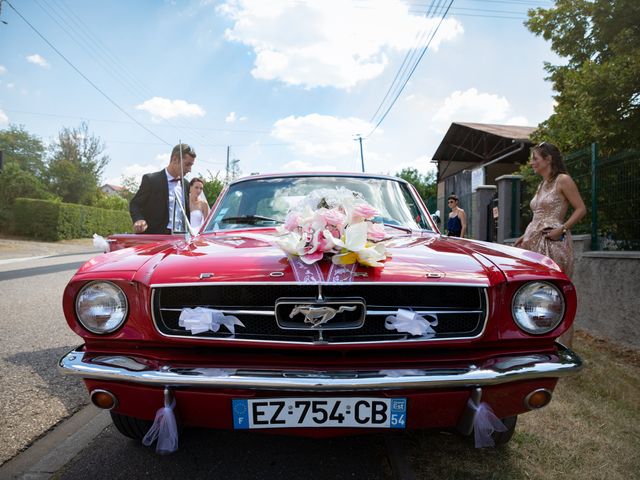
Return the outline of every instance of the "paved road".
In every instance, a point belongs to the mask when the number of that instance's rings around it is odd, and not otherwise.
[[[83,386],[79,380],[58,375],[56,368],[56,359],[67,350],[80,343],[81,339],[68,328],[62,312],[61,300],[64,287],[79,266],[97,253],[89,242],[67,245],[21,242],[2,240],[0,246],[0,417],[0,465],[60,421],[79,409],[87,401]]]
[[[64,352],[80,343],[81,339],[68,328],[62,312],[61,300],[64,287],[77,268],[95,254],[89,243],[55,248],[55,244],[23,244],[7,253],[7,243],[0,240],[0,384],[0,465],[0,477],[38,479],[117,478],[215,478],[344,479],[359,478],[376,479],[409,478],[411,474],[398,474],[406,465],[403,451],[389,447],[390,441],[403,443],[401,437],[381,434],[321,440],[263,434],[201,430],[186,430],[181,433],[179,452],[169,456],[159,456],[153,450],[123,436],[111,425],[108,414],[87,405],[87,394],[80,379],[59,375],[56,369],[57,360]],[[26,452],[15,455],[30,445]]]

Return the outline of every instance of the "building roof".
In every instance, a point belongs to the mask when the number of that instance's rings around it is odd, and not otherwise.
[[[118,185],[110,184],[105,184],[100,188],[111,188],[112,190],[120,192],[125,190],[124,187]]]
[[[472,123],[464,123],[456,123],[459,125],[478,130],[494,135],[522,141],[530,141],[530,137],[537,127],[490,124]]]
[[[438,163],[438,182],[464,169],[476,168],[490,162],[521,163],[526,162],[529,154],[529,148],[532,144],[530,137],[537,127],[454,122],[449,128],[433,156],[433,162]]]

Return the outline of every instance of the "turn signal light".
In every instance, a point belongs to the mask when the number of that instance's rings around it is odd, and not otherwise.
[[[117,404],[117,400],[114,394],[108,391],[104,390],[93,390],[91,393],[90,398],[93,404],[99,408],[109,410],[113,409]]]
[[[549,404],[551,400],[552,396],[551,392],[546,389],[538,389],[529,393],[525,398],[524,402],[526,407],[532,410],[541,408]]]

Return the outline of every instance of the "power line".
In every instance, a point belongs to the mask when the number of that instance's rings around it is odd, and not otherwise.
[[[13,6],[11,2],[5,0],[6,2],[27,25],[44,41],[84,79],[97,91],[102,95],[113,105],[135,123],[153,136],[167,145],[171,145],[170,143],[163,139],[136,119],[125,110],[114,100],[102,90],[85,75],[69,60],[45,37]]]
[[[454,0],[450,0],[448,5],[427,43],[422,50],[420,55],[392,101],[372,130],[365,136],[370,137],[386,117],[396,102],[412,75],[416,69],[431,43],[448,12]]]
[[[37,112],[15,109],[3,109],[7,112],[17,113],[27,115],[76,119],[84,120],[94,122],[99,122],[130,125],[135,123],[133,122],[122,120],[104,119],[80,115],[67,115],[55,113],[41,112]],[[273,131],[265,130],[233,129],[226,129],[203,127],[194,127],[196,130],[221,132],[233,134],[243,133],[260,134],[271,134]],[[345,138],[341,135],[327,135],[315,134],[310,130],[300,130],[301,134],[305,134],[305,138],[312,138],[317,139],[321,138],[328,139],[336,139],[336,142],[315,142],[329,145],[333,144],[346,143],[345,141],[337,141],[338,138]],[[258,143],[261,145],[291,145],[291,143],[272,143],[268,144],[262,143]],[[152,124],[158,128],[174,128],[170,125],[162,125]],[[223,144],[207,144],[206,146],[217,147],[223,145],[228,145],[228,142]],[[249,146],[253,144],[234,144],[234,146]],[[151,125],[141,122],[139,122],[143,125]]]
[[[404,69],[409,59],[414,54],[411,52],[417,51],[416,47],[412,47],[407,53],[404,58],[402,63],[388,89],[378,107],[370,119],[370,123],[373,123],[373,121],[391,92],[393,88]],[[431,12],[431,7],[427,11],[425,15],[427,17],[429,17]],[[422,37],[423,34],[417,33],[415,38]],[[434,2],[430,5],[432,6],[436,3]],[[422,41],[420,39],[420,44]]]
[[[152,97],[156,96],[146,85],[135,77],[102,43],[99,39],[84,27],[84,22],[70,9],[62,1],[58,4],[69,12],[64,14],[60,8],[58,12],[47,0],[35,0],[38,5],[61,29],[67,36],[88,54],[90,58],[100,65],[105,72],[124,87],[127,92],[139,98]],[[167,122],[168,126],[185,132],[190,136],[194,135],[200,138],[205,145],[210,145],[209,140],[195,130],[191,126],[179,123]],[[52,13],[62,21],[66,26],[61,25]],[[44,8],[40,1],[47,5],[47,9]],[[89,52],[88,47],[94,52]]]

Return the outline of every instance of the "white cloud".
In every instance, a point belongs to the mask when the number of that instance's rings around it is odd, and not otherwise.
[[[229,113],[225,119],[225,122],[228,123],[234,123],[237,119],[236,113],[232,111],[232,112]]]
[[[470,88],[465,91],[455,91],[441,102],[438,110],[432,118],[432,128],[441,133],[445,132],[452,122],[467,122],[524,125],[528,125],[526,117],[510,115],[511,105],[505,97],[495,94],[478,92],[477,88]]]
[[[9,122],[8,116],[0,109],[0,125],[7,125]]]
[[[5,74],[7,72],[7,68],[5,66],[1,65],[0,66],[0,75]]]
[[[399,172],[406,168],[412,168],[418,170],[422,175],[426,174],[430,172],[435,172],[437,168],[435,164],[431,163],[431,156],[424,154],[410,161],[402,162],[393,165],[393,173]]]
[[[291,116],[278,120],[274,124],[271,134],[276,139],[289,143],[292,150],[297,154],[320,159],[332,158],[336,160],[336,164],[340,164],[340,157],[350,157],[353,153],[355,147],[354,136],[358,134],[364,134],[371,130],[372,125],[365,121],[354,117],[346,118],[341,118],[313,113],[302,117]]]
[[[508,125],[521,126],[529,126],[529,123],[527,118],[523,116],[514,116],[516,117],[511,117],[505,120],[504,124]]]
[[[348,89],[360,82],[379,76],[388,64],[388,54],[396,52],[404,52],[416,46],[418,39],[428,38],[438,22],[439,18],[427,18],[409,13],[409,4],[399,0],[371,0],[365,4],[356,0],[329,0],[303,2],[299,0],[228,0],[217,9],[235,23],[225,33],[226,39],[250,46],[256,55],[252,76],[260,79],[281,81],[291,85],[300,85],[308,88],[326,86]],[[436,51],[442,42],[452,40],[463,33],[462,25],[456,19],[448,18],[443,21],[429,48]]]
[[[15,84],[13,83],[7,83],[6,85],[7,89],[10,89],[11,90],[15,88]]]
[[[151,114],[152,121],[159,122],[163,120],[167,120],[178,117],[203,117],[206,113],[202,107],[196,104],[190,104],[183,100],[173,100],[160,97],[155,97],[142,103],[136,106],[136,109],[145,111]]]
[[[40,55],[38,54],[34,54],[25,57],[28,62],[39,66],[45,68],[49,68],[50,66],[46,59]]]
[[[150,173],[158,171],[165,167],[168,163],[169,154],[166,154],[166,162],[163,155],[158,155],[156,158],[157,162],[143,165],[139,164],[134,164],[126,166],[122,171],[120,177],[110,178],[105,181],[105,183],[116,185],[122,185],[122,179],[125,177],[129,178],[131,177],[135,178],[137,184],[139,184],[143,175],[147,173]]]

